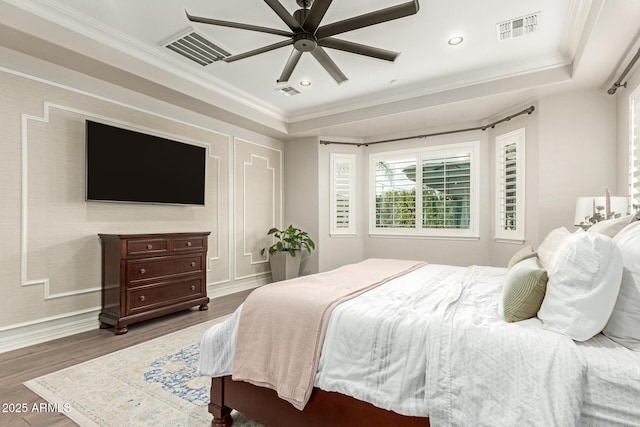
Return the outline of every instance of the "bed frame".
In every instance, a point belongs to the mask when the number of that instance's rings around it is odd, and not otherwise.
[[[371,404],[343,394],[325,391],[315,388],[303,411],[299,411],[288,402],[279,398],[276,392],[267,388],[255,386],[246,382],[232,380],[230,376],[212,378],[209,411],[213,416],[212,427],[230,427],[233,422],[230,413],[233,408],[250,418],[267,426],[280,427],[321,427],[325,426],[338,427],[367,427],[378,426],[401,427],[430,427],[429,418],[406,416],[379,408]]]

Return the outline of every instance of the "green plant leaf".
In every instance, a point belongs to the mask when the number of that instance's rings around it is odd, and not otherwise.
[[[293,257],[300,250],[305,249],[310,252],[315,248],[314,242],[308,237],[308,233],[295,227],[291,224],[285,230],[280,230],[274,227],[269,230],[267,235],[273,235],[274,244],[273,244],[267,248],[262,248],[261,255],[267,249],[270,255],[271,253],[288,251]]]

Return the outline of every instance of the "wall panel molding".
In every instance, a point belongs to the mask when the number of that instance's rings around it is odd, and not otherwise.
[[[270,274],[268,259],[260,259],[256,252],[266,241],[266,232],[273,227],[282,228],[283,206],[283,178],[282,174],[283,156],[282,150],[239,138],[234,138],[234,199],[233,203],[234,209],[234,280],[241,280],[254,278]],[[259,171],[262,167],[262,177]],[[262,220],[265,215],[266,221]],[[260,239],[265,242],[259,243]]]
[[[252,252],[248,251],[247,246],[247,213],[249,210],[250,203],[255,202],[256,196],[247,197],[248,192],[247,189],[247,167],[258,167],[254,163],[254,159],[264,161],[266,165],[266,169],[270,175],[267,179],[261,182],[270,181],[272,185],[272,190],[270,195],[271,203],[271,214],[270,221],[264,221],[268,223],[268,230],[276,226],[275,220],[276,212],[276,196],[275,192],[276,186],[276,169],[270,165],[269,158],[252,154],[249,162],[245,161],[243,165],[243,189],[242,194],[244,199],[242,204],[246,207],[243,212],[243,235],[242,239],[243,247],[243,256],[250,258],[250,264],[252,265],[265,263],[269,262],[268,256],[263,259],[254,260]],[[265,194],[268,199],[270,194]],[[259,180],[254,180],[254,182],[260,182]]]
[[[52,290],[50,278],[49,277],[28,280],[28,260],[29,250],[28,246],[29,230],[28,224],[29,218],[29,122],[49,124],[54,110],[75,114],[85,119],[91,119],[146,133],[195,145],[206,147],[209,157],[215,159],[218,178],[216,180],[218,187],[216,191],[217,197],[216,210],[218,214],[220,206],[220,157],[212,154],[211,144],[197,140],[124,121],[116,118],[99,114],[65,105],[44,101],[42,115],[38,116],[25,113],[21,114],[21,165],[22,173],[21,180],[21,249],[20,264],[21,286],[25,287],[41,285],[43,289],[43,299],[47,300],[70,297],[100,291],[100,285],[72,291],[56,292]],[[216,248],[217,253],[216,257],[212,257],[210,261],[216,261],[220,259],[220,248],[219,243]],[[229,140],[231,136],[208,130],[206,131],[219,135]],[[215,222],[217,227],[219,233],[219,222]]]

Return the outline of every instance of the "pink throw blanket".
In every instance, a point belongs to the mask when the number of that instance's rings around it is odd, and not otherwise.
[[[345,266],[328,272],[302,277],[261,287],[252,292],[244,303],[240,318],[233,367],[233,379],[247,382],[275,390],[280,398],[288,401],[299,410],[303,409],[311,395],[325,331],[330,314],[334,307],[371,289],[423,266],[426,262],[383,259],[369,259],[359,263]]]

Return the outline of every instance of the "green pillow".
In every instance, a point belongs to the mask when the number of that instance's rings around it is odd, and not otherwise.
[[[546,270],[542,269],[539,264],[537,258],[529,258],[515,264],[508,272],[505,278],[502,295],[503,296],[504,318],[506,322],[514,322],[528,319],[535,316],[540,308],[545,295],[548,278]]]

